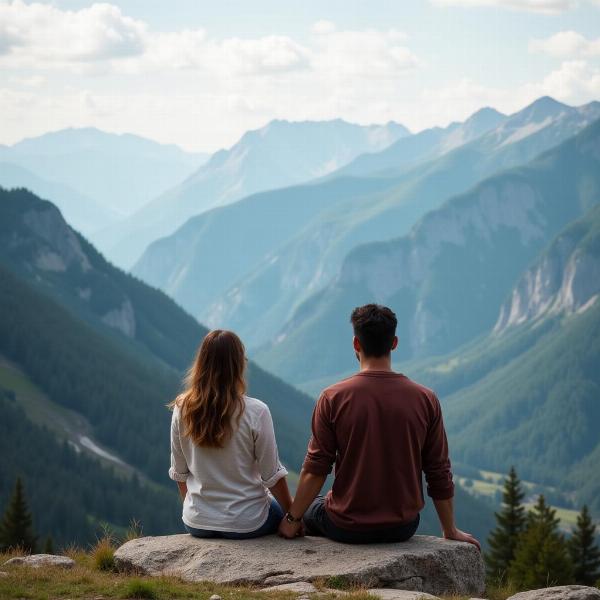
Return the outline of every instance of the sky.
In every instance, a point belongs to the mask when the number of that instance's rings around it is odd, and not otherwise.
[[[70,0],[34,2],[0,0],[0,145],[67,127],[93,127],[117,133],[129,132],[194,151],[212,152],[233,145],[246,130],[259,128],[272,119],[305,120],[343,119],[363,124],[397,121],[413,131],[464,119],[484,105],[510,114],[545,94],[574,106],[600,98],[600,0],[218,0],[132,0],[98,3]]]

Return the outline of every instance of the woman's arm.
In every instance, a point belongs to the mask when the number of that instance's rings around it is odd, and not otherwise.
[[[292,498],[288,486],[286,477],[284,476],[277,481],[273,486],[269,488],[271,492],[285,513],[288,512],[292,503]]]
[[[185,500],[185,498],[187,494],[187,486],[186,482],[183,482],[177,481],[177,484],[180,496],[182,500]]]

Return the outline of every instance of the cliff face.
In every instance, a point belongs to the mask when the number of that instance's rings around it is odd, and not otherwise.
[[[561,314],[569,315],[587,310],[596,302],[600,291],[600,211],[594,210],[586,218],[570,228],[553,242],[548,249],[523,275],[513,290],[508,300],[502,305],[498,319],[494,328],[494,333],[499,334],[514,326]]]
[[[70,296],[81,312],[130,338],[135,338],[136,326],[136,311],[128,294],[103,267],[96,252],[66,223],[59,210],[48,202],[41,201],[24,191],[12,193],[22,195],[21,202],[15,203],[15,198],[8,193],[4,200],[3,213],[7,213],[12,208],[10,215],[5,214],[10,221],[10,230],[0,232],[0,241],[3,247],[3,257],[17,273],[25,274],[48,292],[66,297]]]

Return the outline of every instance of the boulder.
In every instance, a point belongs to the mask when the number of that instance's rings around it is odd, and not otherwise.
[[[74,560],[66,556],[53,555],[49,554],[34,554],[32,555],[23,556],[13,558],[5,562],[3,566],[16,565],[22,565],[35,568],[44,567],[57,567],[67,569],[72,568],[75,564]]]
[[[577,585],[569,585],[563,586],[551,587],[517,593],[507,600],[600,600],[600,590],[596,588],[592,587]]]
[[[481,555],[473,545],[427,536],[415,536],[405,543],[370,545],[347,545],[316,537],[305,537],[289,541],[273,536],[247,540],[201,539],[184,534],[170,536],[138,538],[127,542],[115,552],[115,564],[122,570],[151,575],[174,575],[189,581],[209,581],[230,585],[249,584],[267,587],[288,583],[322,581],[328,586],[343,587],[355,585],[373,588],[392,588],[424,592],[434,595],[451,595],[474,596],[481,595],[485,587],[484,567]]]

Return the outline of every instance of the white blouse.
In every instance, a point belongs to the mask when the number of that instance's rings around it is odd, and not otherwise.
[[[194,528],[219,531],[251,532],[263,525],[267,518],[270,505],[269,489],[288,473],[279,460],[271,414],[265,403],[244,395],[244,410],[237,428],[223,448],[207,448],[197,446],[190,438],[183,435],[183,428],[180,424],[180,411],[177,406],[173,411],[171,429],[171,464],[169,475],[172,480],[187,483],[187,494],[184,501],[182,519],[185,524]]]

